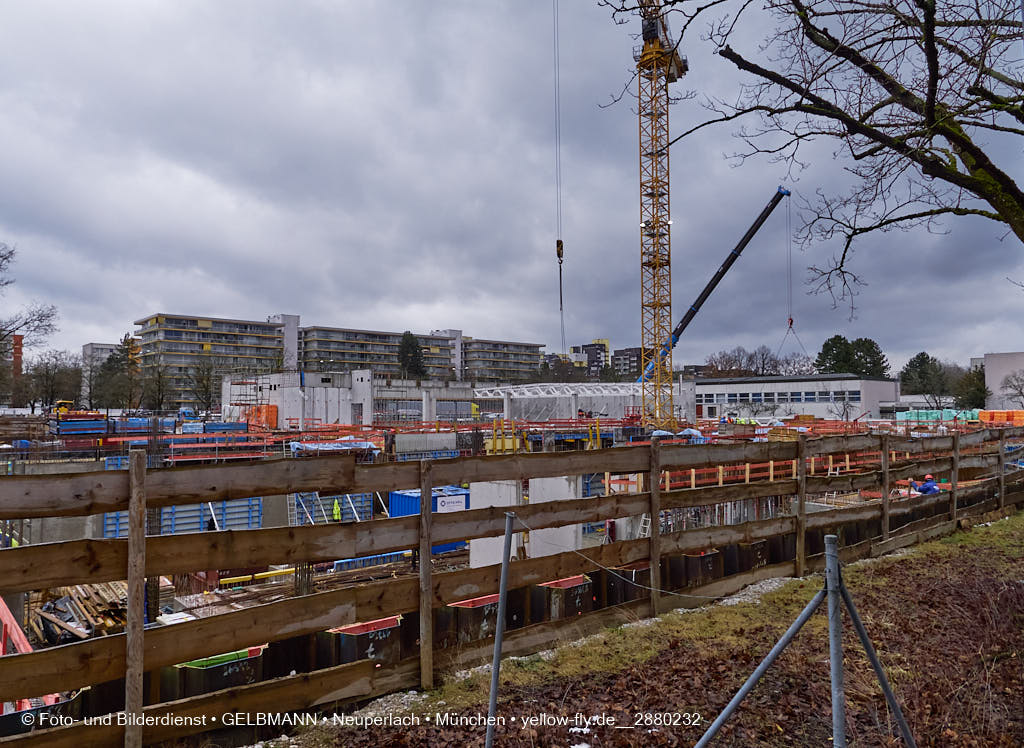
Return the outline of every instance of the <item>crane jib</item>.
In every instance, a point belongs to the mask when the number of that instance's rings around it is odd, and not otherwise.
[[[649,362],[636,382],[644,382],[649,378],[655,368],[668,354],[672,350],[686,328],[721,280],[738,258],[747,245],[782,199],[792,193],[780,185],[769,202],[735,247],[730,252],[725,261],[719,268],[673,331],[671,338],[662,346],[657,357]]]

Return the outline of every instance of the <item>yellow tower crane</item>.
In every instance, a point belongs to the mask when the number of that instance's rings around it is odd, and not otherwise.
[[[666,356],[660,355],[663,345],[672,335],[670,243],[669,144],[669,86],[688,71],[687,59],[679,55],[663,14],[661,0],[640,0],[639,5],[642,22],[642,45],[634,50],[638,82],[641,218],[641,371],[650,373],[642,379],[642,424],[650,428],[672,428],[675,424],[673,403],[671,350]]]

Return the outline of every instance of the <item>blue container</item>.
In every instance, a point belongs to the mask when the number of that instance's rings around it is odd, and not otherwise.
[[[226,432],[230,431],[235,432],[246,432],[249,425],[245,422],[211,422],[205,423],[204,428],[205,433]]]
[[[432,489],[432,510],[435,514],[470,509],[469,490],[456,486],[440,486]],[[394,491],[389,494],[389,516],[394,517],[420,515],[420,489],[408,489],[400,491]],[[436,554],[460,549],[466,547],[466,541],[456,541],[448,543],[432,546],[432,553]]]

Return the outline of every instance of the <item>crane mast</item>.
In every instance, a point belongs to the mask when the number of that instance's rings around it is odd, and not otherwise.
[[[686,60],[679,55],[662,13],[661,0],[642,0],[639,4],[642,21],[642,45],[633,52],[637,67],[638,91],[641,215],[641,371],[647,373],[642,382],[641,415],[643,426],[653,428],[672,428],[675,424],[673,401],[671,349],[665,356],[661,353],[662,345],[672,334],[671,294],[669,160],[669,96],[668,85],[684,75],[688,68]]]

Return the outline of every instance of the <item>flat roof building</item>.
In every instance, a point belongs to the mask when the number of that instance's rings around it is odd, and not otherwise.
[[[300,361],[305,371],[347,371],[371,368],[376,372],[397,376],[402,375],[398,352],[404,333],[316,326],[300,328]],[[437,379],[455,377],[452,337],[438,332],[427,334],[414,333],[420,344],[423,362],[429,378]]]
[[[698,418],[718,418],[732,414],[742,417],[764,418],[797,415],[809,415],[832,420],[850,420],[881,417],[881,403],[899,402],[899,381],[895,379],[866,378],[853,374],[816,374],[818,375],[726,378],[697,378],[696,383],[696,409]]]
[[[211,366],[216,380],[212,389],[217,397],[220,392],[219,377],[228,372],[267,372],[283,369],[286,348],[283,331],[287,324],[286,315],[262,321],[175,314],[157,313],[135,321],[140,345],[140,367],[144,375],[161,366],[169,380],[169,397],[164,407],[176,408],[186,405],[195,405],[198,399],[189,377],[197,370]]]

